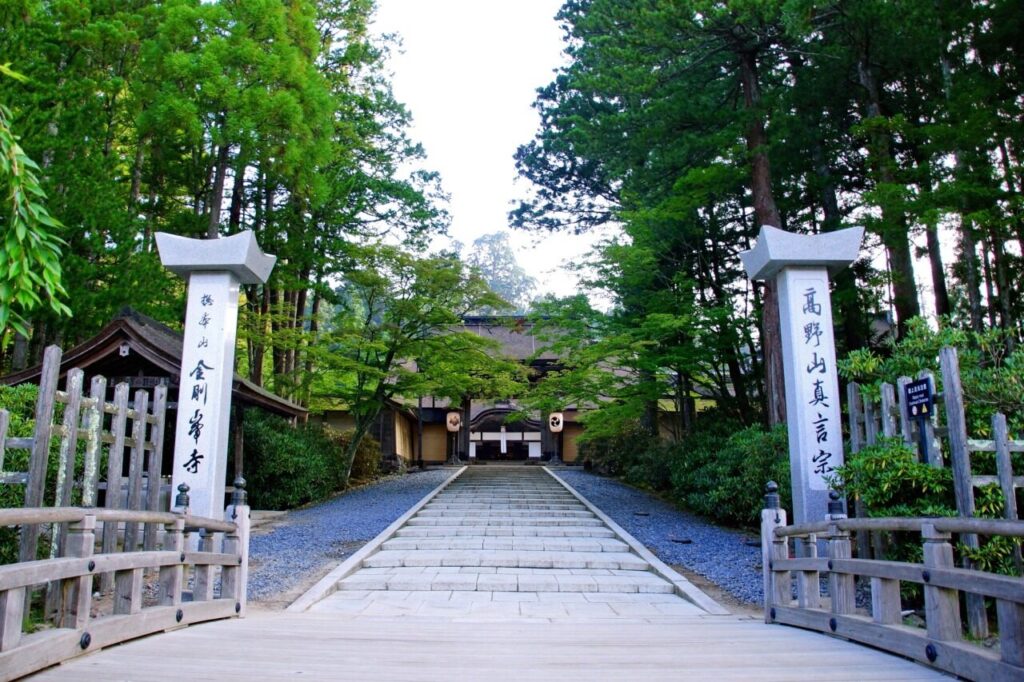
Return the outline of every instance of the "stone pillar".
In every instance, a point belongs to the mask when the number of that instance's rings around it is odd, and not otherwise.
[[[191,239],[165,233],[156,233],[156,242],[163,265],[189,282],[180,377],[172,481],[173,491],[183,482],[189,486],[190,510],[193,515],[221,519],[224,513],[227,454],[240,284],[266,283],[277,257],[264,254],[260,249],[251,230],[228,237],[211,240]]]
[[[739,254],[751,280],[775,279],[778,286],[784,369],[794,514],[793,521],[798,524],[823,520],[828,512],[829,488],[825,478],[844,462],[840,402],[829,284],[829,277],[856,260],[863,235],[861,227],[814,235],[799,235],[764,225],[754,249]]]

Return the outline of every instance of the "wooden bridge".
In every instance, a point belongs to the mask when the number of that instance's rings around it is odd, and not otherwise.
[[[23,564],[0,568],[1,677],[8,680],[28,671],[28,645],[37,657],[48,649],[32,637],[62,638],[61,658],[96,649],[111,642],[110,638],[85,638],[90,631],[121,632],[122,639],[156,630],[162,632],[69,660],[32,676],[32,680],[285,680],[478,680],[710,679],[723,680],[940,680],[946,676],[930,667],[848,641],[845,637],[830,636],[729,613],[648,552],[606,516],[545,468],[492,466],[464,468],[283,612],[244,611],[244,582],[247,507],[235,506],[236,522],[210,529],[197,552],[160,551],[58,560],[61,569],[38,566],[27,576]],[[843,564],[782,558],[786,534],[783,513],[768,512],[772,527],[764,541],[773,562],[766,562],[769,600],[766,606],[811,614],[842,608],[841,626],[872,621],[841,600],[811,599],[811,571],[844,576],[858,568],[849,558]],[[25,636],[13,634],[12,604],[18,603],[26,586],[45,580],[63,582],[74,606],[59,630]],[[88,588],[97,572],[116,570],[120,610],[103,618],[89,618]],[[1004,638],[1001,653],[987,653],[987,679],[1022,680],[1018,631]],[[1024,593],[1019,582],[999,582],[1000,627],[1023,607]],[[133,579],[146,564],[160,567],[159,589],[152,607],[132,598],[139,588]],[[948,606],[956,569],[938,569],[935,585]],[[173,531],[202,527],[201,521],[179,519],[167,535],[181,548],[189,542]],[[801,574],[801,603],[792,602],[786,588],[795,572]],[[183,627],[186,623],[224,615],[236,605],[243,617]],[[220,530],[235,540],[213,553],[213,531]],[[931,630],[919,634],[921,644],[937,642]],[[224,578],[213,581],[210,566],[220,564]],[[68,544],[84,556],[87,541]],[[892,631],[909,630],[893,623],[876,624]],[[188,583],[188,563],[200,568]],[[791,534],[825,531],[797,528]],[[885,649],[884,635],[872,642]],[[882,578],[898,582],[903,573]]]

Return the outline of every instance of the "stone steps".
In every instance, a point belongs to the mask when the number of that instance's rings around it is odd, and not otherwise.
[[[604,523],[595,517],[588,518],[574,517],[555,517],[511,518],[495,517],[491,518],[450,516],[446,517],[428,517],[416,516],[409,520],[408,526],[467,526],[490,527],[541,526],[585,526],[604,527]]]
[[[516,537],[512,536],[498,537],[483,537],[478,536],[446,537],[397,537],[382,543],[381,550],[407,551],[416,550],[437,551],[441,550],[530,551],[563,552],[575,553],[580,552],[629,552],[628,545],[619,540],[612,538],[575,537],[570,536],[556,537]]]
[[[488,567],[566,569],[594,569],[647,571],[650,567],[646,561],[628,552],[604,552],[525,550],[472,550],[455,549],[451,550],[381,550],[364,561],[364,567]]]
[[[629,575],[556,573],[551,570],[535,569],[530,573],[499,572],[498,568],[494,573],[454,572],[395,572],[380,573],[361,571],[339,582],[338,590],[439,591],[541,592],[547,593],[560,592],[650,593],[671,594],[674,586],[652,573],[632,570]]]
[[[396,532],[395,537],[401,538],[410,537],[564,537],[589,538],[615,538],[614,532],[601,525],[583,526],[482,526],[420,526],[405,526]]]
[[[527,467],[494,467],[489,470],[471,468],[422,508],[362,563],[362,568],[337,583],[339,592],[370,595],[385,592],[421,593],[533,593],[529,596],[581,593],[673,595],[675,585],[656,574],[651,567],[580,501],[544,471]]]
[[[498,518],[504,519],[568,517],[573,518],[594,518],[593,514],[584,508],[577,510],[555,510],[547,509],[535,510],[531,509],[485,510],[474,510],[470,512],[465,510],[435,509],[428,506],[419,512],[414,518],[428,518],[445,517],[462,518],[469,516],[480,519]]]

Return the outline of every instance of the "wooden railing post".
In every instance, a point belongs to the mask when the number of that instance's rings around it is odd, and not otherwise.
[[[855,612],[855,588],[856,578],[853,574],[839,573],[833,570],[833,561],[853,558],[849,532],[841,530],[835,523],[830,523],[827,531],[829,576],[828,581],[831,600],[831,612],[835,614],[849,614]],[[828,513],[828,520],[833,522],[847,518],[838,492],[831,491]]]
[[[197,564],[195,567],[193,593],[193,601],[210,601],[213,597],[214,579],[214,567],[209,564]],[[215,533],[200,530],[198,548],[200,552],[215,552]]]
[[[129,413],[129,418],[133,420],[131,436],[131,445],[129,469],[128,498],[125,508],[139,511],[145,509],[145,505],[142,499],[142,476],[145,460],[147,428],[147,416],[149,401],[149,393],[143,389],[135,392],[133,409]],[[139,524],[133,520],[125,523],[124,540],[124,552],[136,551],[140,539]]]
[[[164,605],[179,605],[182,600],[182,596],[184,573],[184,526],[185,522],[183,516],[167,526],[163,550],[176,552],[180,554],[179,562],[172,565],[161,567],[159,575],[159,604]]]
[[[1024,604],[997,598],[996,602],[1000,644],[1001,660],[1024,670]]]
[[[820,575],[818,571],[799,571],[796,576],[797,586],[798,604],[800,608],[820,608],[821,600]],[[803,557],[808,558],[818,558],[818,544],[817,535],[812,533],[808,535],[803,545]]]
[[[966,419],[956,348],[947,347],[940,350],[940,359],[951,465],[953,471],[955,500],[959,516],[970,518],[974,516],[975,509]],[[989,635],[987,616],[983,600],[980,595],[968,593],[966,599],[969,630],[974,638],[983,639]],[[961,542],[970,549],[978,549],[980,543],[976,534],[966,533],[961,535]],[[964,556],[962,563],[964,568],[974,568],[973,562]]]
[[[27,590],[23,587],[0,591],[0,652],[11,650],[17,646],[21,640],[23,617],[25,610],[25,595]]]
[[[906,405],[906,395],[905,386],[913,380],[907,376],[901,376],[897,378],[896,389],[896,394],[898,405],[900,432],[903,441],[908,445],[913,445],[914,441],[914,435],[913,424],[908,416],[908,409]]]
[[[774,605],[789,605],[791,598],[791,581],[789,572],[774,572],[773,567],[774,559],[788,559],[788,540],[776,537],[774,529],[786,526],[786,511],[781,508],[777,484],[770,480],[766,485],[765,504],[761,514],[761,535],[764,604],[765,623],[771,623],[774,619]]]
[[[87,434],[86,440],[81,503],[83,507],[93,507],[97,505],[98,491],[98,484],[100,473],[100,455],[105,409],[105,398],[107,382],[103,376],[94,376],[91,382],[90,392],[84,425]]]
[[[930,569],[948,569],[954,567],[953,550],[950,542],[951,534],[937,531],[932,523],[922,524],[923,560],[925,568],[921,574],[924,582],[925,616],[928,636],[939,641],[957,641],[961,639],[961,622],[957,590],[930,585]]]
[[[224,553],[238,555],[238,567],[223,567],[221,598],[234,597],[236,613],[243,618],[246,614],[247,600],[248,559],[250,528],[250,509],[247,503],[244,478],[240,476],[235,479],[233,484],[235,489],[232,495],[232,502],[226,511],[228,521],[233,522],[236,526],[235,531],[224,534]]]
[[[162,467],[167,400],[167,385],[160,385],[155,388],[151,412],[154,422],[150,431],[152,437],[151,442],[151,449],[147,465],[147,476],[148,484],[145,508],[151,511],[166,511],[160,508],[161,476]],[[146,552],[156,549],[157,544],[158,524],[145,524],[143,545]]]
[[[84,629],[90,618],[93,578],[91,573],[63,581],[61,612],[57,621],[60,627],[75,629]],[[79,522],[70,523],[66,540],[65,557],[89,558],[93,556],[96,518],[93,514],[87,514]]]

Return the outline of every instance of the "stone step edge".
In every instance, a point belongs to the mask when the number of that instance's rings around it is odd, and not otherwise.
[[[448,574],[435,576],[394,576],[372,575],[354,579],[352,575],[340,584],[338,590],[364,590],[369,592],[400,591],[517,592],[542,592],[548,594],[574,592],[630,594],[675,594],[673,584],[660,578],[657,582],[649,580],[634,580],[624,575],[622,580],[587,581],[578,579],[589,576],[569,576],[569,580],[560,581],[554,576],[521,576],[510,574]]]
[[[425,506],[454,482],[467,470],[469,466],[462,466],[387,527],[380,533],[301,595],[286,608],[286,612],[299,613],[307,611],[315,603],[325,598],[338,589],[338,584],[343,580],[360,569],[365,559],[379,550],[380,545],[390,538]]]
[[[422,567],[462,567],[560,569],[588,569],[649,571],[651,565],[631,552],[552,552],[532,550],[458,550],[454,551],[438,550],[381,550],[364,561],[364,567],[377,568]]]

